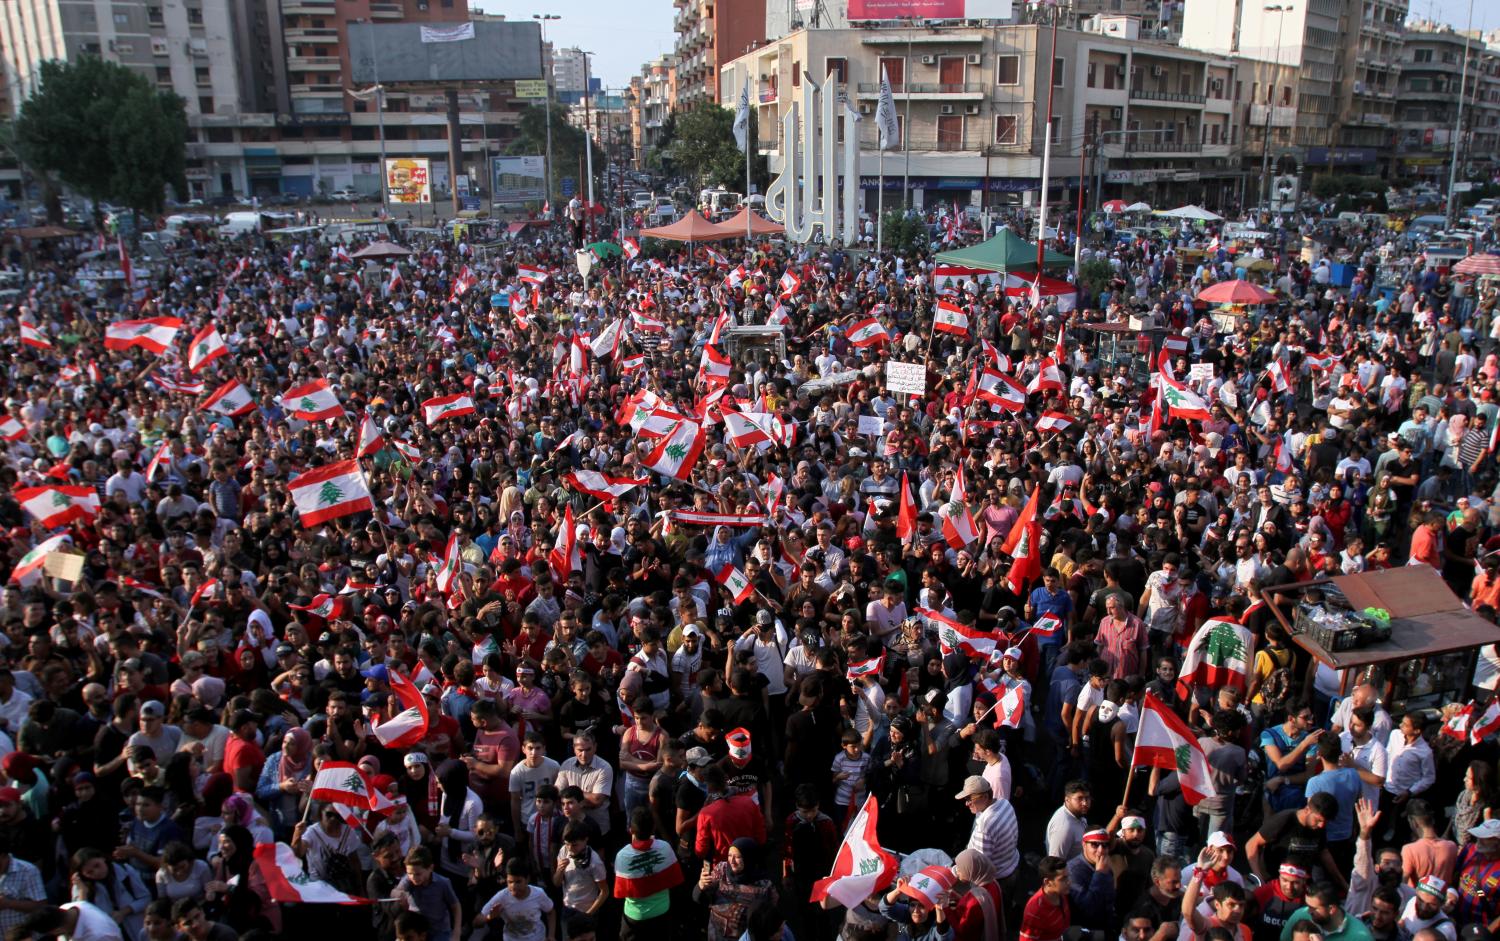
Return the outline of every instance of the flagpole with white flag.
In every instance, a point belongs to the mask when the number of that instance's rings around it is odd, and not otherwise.
[[[747,71],[740,98],[740,101],[733,128],[737,142],[745,154],[745,201],[746,229],[747,247],[753,233],[749,199],[751,187],[751,155],[749,133],[749,115],[750,101],[749,97],[750,79]]]
[[[896,118],[894,99],[886,68],[882,65],[879,97],[876,116],[876,122],[878,134],[877,147],[878,180],[877,193],[877,255],[882,251],[883,243],[883,153],[900,134],[900,128]]]

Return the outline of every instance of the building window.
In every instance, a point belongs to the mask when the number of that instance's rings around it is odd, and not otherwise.
[[[203,96],[198,99],[199,109],[200,114],[214,114],[214,100],[212,96]]]
[[[187,18],[190,25],[202,25],[203,21],[202,10],[194,7],[189,7],[187,10]]]
[[[1091,88],[1096,87],[1096,73],[1097,65],[1094,61],[1087,62],[1086,79],[1086,87]]]
[[[130,24],[130,17],[128,13],[116,12],[113,15],[114,24],[118,27],[128,27]]]
[[[208,68],[203,67],[195,68],[195,80],[198,85],[203,86],[211,84],[210,72]]]
[[[901,92],[904,88],[904,73],[905,61],[904,57],[881,57],[879,63],[882,73],[894,92]]]
[[[158,66],[156,69],[156,79],[158,83],[170,84],[172,80],[171,71],[169,67],[164,67]]]
[[[1019,84],[1020,55],[998,55],[996,63],[997,85],[1006,86],[1014,86]]]
[[[156,6],[147,7],[148,22],[152,25],[164,25],[162,9]]]
[[[794,60],[792,64],[792,86],[795,88],[801,85],[801,71],[800,61]]]
[[[995,138],[994,142],[998,145],[1013,145],[1018,142],[1019,128],[1019,116],[999,114],[995,116]]]
[[[1065,86],[1066,59],[1062,57],[1056,57],[1053,61],[1053,87],[1061,88]]]
[[[833,75],[835,81],[841,84],[847,83],[847,59],[843,57],[829,57],[825,59],[824,73]]]
[[[1413,61],[1416,63],[1431,63],[1433,59],[1433,50],[1429,49],[1416,49],[1413,53]]]

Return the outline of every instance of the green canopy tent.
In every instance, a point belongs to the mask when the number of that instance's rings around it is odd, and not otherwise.
[[[1008,229],[1002,229],[996,236],[981,244],[962,249],[939,253],[936,257],[937,265],[948,265],[1002,273],[1036,272],[1037,245],[1023,239]],[[1044,267],[1072,267],[1073,257],[1048,250],[1044,258]]]
[[[587,248],[591,250],[601,260],[609,257],[622,255],[622,248],[618,245],[614,243],[603,241],[588,244]]]

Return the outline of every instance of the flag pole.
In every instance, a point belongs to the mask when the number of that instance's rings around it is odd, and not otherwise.
[[[745,160],[746,164],[744,209],[746,218],[746,230],[747,250],[751,245],[753,237],[751,207],[749,200],[751,193],[751,157],[753,142],[749,133],[748,110],[750,106],[749,97],[750,79],[747,71],[743,94],[747,112],[745,135]]]

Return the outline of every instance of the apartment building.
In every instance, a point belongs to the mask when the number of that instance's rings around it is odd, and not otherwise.
[[[833,76],[836,89],[850,94],[864,119],[855,126],[861,142],[859,170],[868,208],[875,208],[879,171],[883,165],[886,191],[899,201],[905,180],[917,205],[941,202],[1031,205],[1040,191],[1049,76],[1052,80],[1052,199],[1073,200],[1084,183],[1092,199],[1119,196],[1157,201],[1222,203],[1238,194],[1240,183],[1235,64],[1227,58],[1142,40],[1132,17],[1092,19],[1089,31],[1059,29],[1055,68],[1051,60],[1051,29],[1034,25],[826,30],[799,30],[733,61],[722,70],[723,104],[732,108],[739,84],[749,76],[758,113],[759,141],[774,174],[782,165],[780,120],[794,100],[801,101],[803,72]],[[873,118],[882,70],[892,84],[904,144],[879,155]]]
[[[1482,40],[1428,21],[1413,21],[1405,30],[1397,97],[1399,102],[1395,125],[1397,160],[1402,176],[1445,185],[1453,154],[1457,149],[1463,177],[1495,167],[1495,156],[1500,153],[1500,51],[1487,47]],[[1463,93],[1462,133],[1456,139],[1454,134],[1461,88]],[[1467,70],[1462,66],[1467,52]]]
[[[722,65],[764,41],[767,0],[673,0],[677,12],[674,20],[677,93],[678,107],[689,108],[722,99],[719,83]]]
[[[581,96],[586,87],[588,67],[586,53],[579,47],[556,49],[552,59],[552,72],[555,90],[560,96],[569,94]]]
[[[664,54],[643,65],[641,74],[632,81],[637,91],[632,101],[632,126],[633,162],[638,169],[644,167],[647,154],[661,144],[668,118],[677,107],[677,63],[674,54]]]

